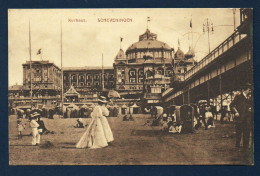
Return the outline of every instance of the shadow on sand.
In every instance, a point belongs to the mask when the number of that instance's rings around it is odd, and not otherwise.
[[[131,135],[132,136],[141,136],[152,137],[164,135],[166,134],[162,131],[160,130],[132,130]]]
[[[26,145],[8,145],[11,146],[27,146],[36,147],[38,146],[32,145],[28,145],[30,144]]]

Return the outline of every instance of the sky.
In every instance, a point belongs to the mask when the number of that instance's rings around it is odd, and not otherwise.
[[[194,48],[196,61],[200,61],[209,52],[208,39],[208,33],[203,33],[203,25],[208,20],[213,24],[214,32],[210,32],[209,39],[210,47],[211,51],[221,43],[234,32],[234,19],[233,10],[229,8],[223,9],[194,9],[190,8],[182,9],[162,9],[159,8],[155,9],[9,9],[8,14],[8,66],[9,86],[16,84],[22,84],[23,76],[22,64],[29,60],[29,22],[30,20],[31,40],[31,48],[32,60],[48,60],[61,67],[61,25],[62,27],[62,51],[63,67],[102,66],[102,52],[104,60],[104,66],[112,66],[116,55],[120,48],[120,38],[123,38],[121,46],[124,51],[139,39],[139,35],[143,34],[147,28],[147,17],[151,17],[148,23],[148,27],[151,32],[157,34],[157,40],[164,42],[177,51],[178,47],[178,39],[180,42],[180,48],[185,54],[191,45]],[[102,19],[130,19],[129,22],[98,22]],[[236,9],[235,18],[237,27],[240,21],[239,16],[239,9]],[[189,35],[191,20],[193,35]],[[38,49],[41,49],[41,55],[37,55]],[[84,22],[75,22],[75,19],[79,19]]]

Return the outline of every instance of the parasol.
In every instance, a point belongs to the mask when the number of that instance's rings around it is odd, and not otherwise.
[[[120,95],[117,91],[113,90],[109,90],[108,95],[109,98],[120,98]]]

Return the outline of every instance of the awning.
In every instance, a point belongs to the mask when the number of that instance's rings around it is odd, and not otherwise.
[[[108,97],[113,98],[120,98],[120,95],[117,91],[113,90],[109,90],[108,95]]]
[[[140,107],[135,104],[131,106],[133,108],[137,108]]]
[[[128,108],[125,104],[120,107],[122,108]]]
[[[70,89],[63,95],[67,96],[79,96],[79,94],[72,85],[71,85]]]
[[[87,109],[89,107],[85,104],[84,104],[79,108],[83,108],[82,109],[84,108]]]

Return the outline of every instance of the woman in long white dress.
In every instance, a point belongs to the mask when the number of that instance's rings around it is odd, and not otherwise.
[[[101,124],[102,112],[101,105],[105,103],[104,101],[99,99],[98,104],[93,110],[92,115],[91,113],[92,118],[91,121],[82,137],[81,137],[79,141],[76,145],[76,148],[92,148],[92,149],[96,148],[100,148],[108,146],[107,140],[105,136],[105,131],[104,133],[102,122]]]
[[[104,131],[106,139],[109,144],[114,140],[112,131],[111,130],[111,129],[106,117],[107,116],[109,115],[109,112],[104,103],[101,107],[102,113],[101,121]]]

